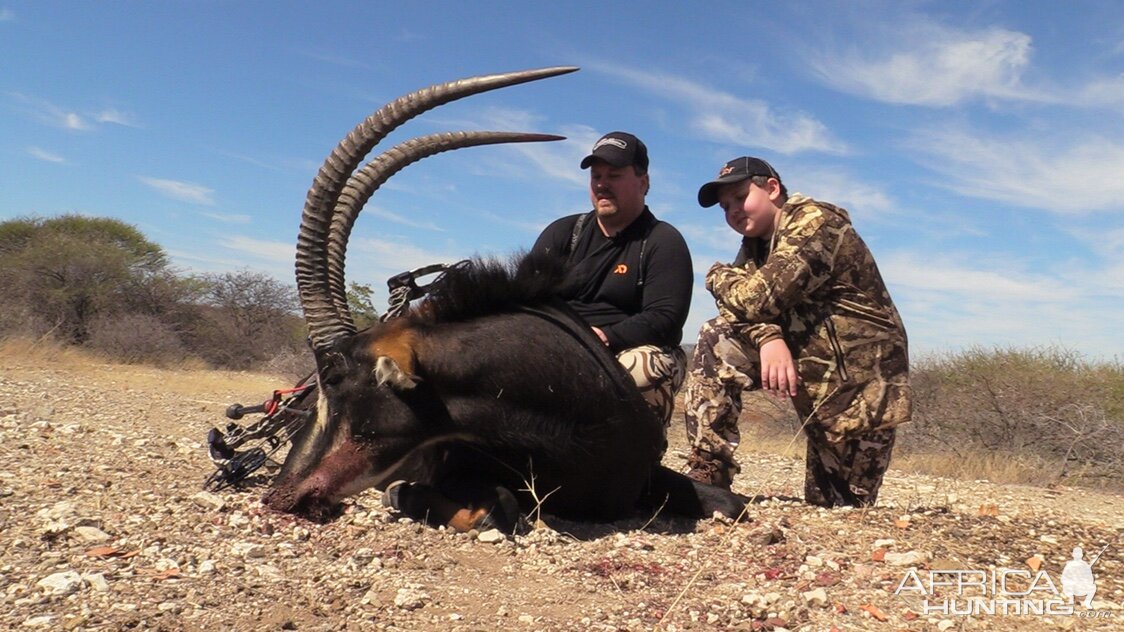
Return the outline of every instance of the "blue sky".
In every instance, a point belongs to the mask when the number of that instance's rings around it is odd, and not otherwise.
[[[520,130],[566,135],[567,142],[467,149],[430,158],[403,171],[373,197],[354,230],[348,255],[347,279],[375,286],[382,309],[385,278],[403,269],[480,254],[505,255],[530,245],[549,220],[588,209],[587,175],[577,164],[601,133],[622,128],[644,139],[652,156],[650,208],[678,227],[691,245],[697,281],[685,340],[716,311],[702,281],[711,262],[732,259],[738,240],[716,210],[697,207],[696,191],[729,158],[749,153],[772,161],[790,189],[846,207],[873,251],[906,323],[915,357],[977,346],[1063,346],[1097,359],[1124,359],[1124,7],[1118,2],[507,2],[0,2],[0,219],[73,213],[120,218],[163,246],[182,272],[255,269],[291,283],[294,243],[305,193],[321,161],[344,134],[384,102],[422,86],[472,75],[555,65],[580,65],[581,72],[467,99],[425,114],[390,136],[386,146],[416,135],[456,129]]]

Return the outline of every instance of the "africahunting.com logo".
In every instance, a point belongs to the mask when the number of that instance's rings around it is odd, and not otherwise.
[[[974,569],[908,570],[894,592],[896,596],[920,599],[920,614],[937,615],[1027,615],[1076,616],[1084,618],[1113,618],[1114,612],[1093,609],[1093,600],[1097,590],[1096,580],[1093,568],[1106,549],[1107,544],[1088,562],[1081,547],[1074,548],[1060,575],[1060,584],[1044,569],[1032,570],[1000,568],[984,570]]]

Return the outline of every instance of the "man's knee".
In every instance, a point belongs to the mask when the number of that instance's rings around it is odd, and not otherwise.
[[[686,370],[686,362],[685,355],[681,348],[663,348],[652,345],[646,345],[623,350],[617,356],[617,360],[631,376],[639,389],[643,392],[654,389],[669,390],[673,396],[683,383]]]

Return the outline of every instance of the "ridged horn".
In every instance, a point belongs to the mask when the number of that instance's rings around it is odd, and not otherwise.
[[[343,254],[346,249],[346,237],[359,211],[355,208],[350,219],[333,220],[342,194],[358,165],[380,140],[403,123],[423,112],[455,100],[478,93],[577,71],[576,67],[567,66],[481,76],[435,85],[407,94],[382,107],[354,128],[325,159],[307,194],[297,243],[296,274],[298,292],[314,349],[323,349],[339,338],[354,332],[354,326],[346,309],[341,313],[338,299],[332,295],[343,291]],[[397,161],[383,162],[378,171],[386,174],[378,184],[403,167],[428,155],[456,148],[455,142],[443,148],[440,142],[430,141],[402,154]],[[525,142],[557,138],[517,134],[514,138],[468,143],[462,146],[500,142]],[[353,190],[360,193],[366,185],[357,178]],[[427,147],[431,153],[417,152],[418,147]],[[350,208],[353,202],[345,201],[342,208]]]
[[[356,329],[347,302],[344,270],[347,244],[354,224],[360,212],[374,192],[393,175],[410,164],[439,153],[467,147],[495,144],[558,141],[566,138],[556,135],[510,132],[459,131],[434,134],[408,140],[382,153],[353,175],[343,189],[334,210],[328,246],[329,294],[346,334],[355,333]]]

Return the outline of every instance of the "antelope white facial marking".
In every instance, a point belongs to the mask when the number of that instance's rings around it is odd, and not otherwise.
[[[374,376],[378,387],[388,383],[392,388],[399,390],[409,390],[415,387],[417,383],[417,379],[413,376],[405,373],[393,359],[387,356],[379,356],[375,363]]]

